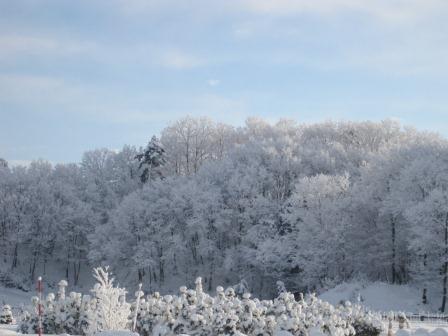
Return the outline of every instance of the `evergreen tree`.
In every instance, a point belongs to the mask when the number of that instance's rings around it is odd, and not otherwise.
[[[142,153],[136,155],[136,159],[140,162],[139,167],[141,171],[140,178],[143,183],[144,183],[151,179],[158,177],[162,177],[163,175],[160,169],[166,162],[165,155],[165,151],[156,136],[153,136],[148,144]]]
[[[8,305],[4,305],[1,312],[0,317],[0,324],[12,324],[13,320],[13,316],[12,314],[11,307]]]

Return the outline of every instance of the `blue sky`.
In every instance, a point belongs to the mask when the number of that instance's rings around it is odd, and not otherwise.
[[[171,122],[185,115],[206,116],[235,125],[242,125],[248,116],[258,116],[274,122],[280,118],[291,118],[307,123],[328,120],[379,120],[387,118],[399,119],[403,124],[448,135],[448,0],[232,0],[89,0],[24,0],[0,1],[0,156],[15,164],[41,158],[54,162],[79,161],[83,151],[100,147],[121,148],[124,144],[141,145]]]

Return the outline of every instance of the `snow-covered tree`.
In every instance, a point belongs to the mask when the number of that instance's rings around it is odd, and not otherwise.
[[[108,271],[108,267],[104,268],[94,268],[94,277],[97,281],[97,282],[92,290],[95,302],[95,307],[92,311],[90,317],[92,321],[89,332],[93,332],[105,330],[125,330],[129,322],[130,310],[130,305],[126,301],[126,291],[124,288],[114,287],[114,278],[111,277]]]
[[[219,124],[207,118],[187,117],[172,123],[161,132],[160,141],[140,151],[127,145],[118,151],[99,149],[86,152],[79,164],[51,164],[42,160],[36,161],[27,166],[0,166],[0,248],[2,255],[0,280],[8,285],[30,287],[35,276],[64,267],[66,280],[76,285],[90,265],[112,265],[121,284],[134,285],[140,282],[154,290],[167,291],[202,276],[204,289],[210,291],[221,283],[229,287],[244,278],[253,293],[268,298],[277,294],[276,281],[284,281],[285,287],[295,292],[324,288],[355,277],[399,283],[411,282],[421,287],[422,301],[427,303],[429,290],[444,296],[444,261],[442,216],[443,208],[435,203],[448,187],[446,174],[447,140],[436,135],[401,127],[397,122],[326,122],[307,125],[284,119],[274,124],[252,117],[241,127]],[[163,172],[164,179],[155,178],[143,184],[139,176],[146,168],[157,171]],[[140,153],[141,161],[134,158]]]
[[[139,162],[140,178],[143,184],[144,183],[151,179],[158,178],[163,176],[161,169],[166,163],[165,152],[157,137],[153,136],[150,141],[142,152],[136,155],[135,157]]]
[[[13,322],[13,316],[11,308],[11,306],[7,305],[3,305],[0,315],[0,324],[12,324]]]

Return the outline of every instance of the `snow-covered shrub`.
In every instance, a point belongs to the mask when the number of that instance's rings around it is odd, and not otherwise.
[[[241,296],[245,293],[249,292],[249,286],[246,280],[245,279],[241,279],[240,282],[232,287],[234,291],[237,295]]]
[[[44,312],[43,321],[44,332],[50,334],[65,333],[83,335],[113,330],[121,330],[131,327],[135,314],[137,314],[135,331],[142,336],[171,336],[183,334],[194,336],[224,335],[273,336],[281,332],[297,336],[324,334],[331,336],[354,336],[355,334],[363,336],[377,336],[381,330],[381,321],[377,316],[365,311],[359,306],[343,305],[335,307],[313,295],[296,300],[293,294],[283,291],[275,300],[260,300],[252,297],[248,292],[238,295],[233,287],[226,289],[218,286],[214,298],[203,291],[201,278],[196,279],[195,290],[182,286],[178,295],[161,295],[157,292],[144,296],[138,291],[136,296],[141,301],[128,304],[125,299],[125,289],[113,287],[113,279],[109,277],[107,269],[97,268],[93,273],[98,282],[92,290],[92,297],[75,293],[65,296],[65,283],[61,282],[58,295],[49,294],[42,304]],[[37,328],[37,306],[40,300],[35,296],[32,301],[34,309],[23,315],[20,330],[24,333],[34,333]]]
[[[67,297],[65,290],[67,283],[64,279],[59,284],[59,290],[57,294],[49,293],[46,298],[41,302],[43,310],[42,322],[43,332],[46,334],[58,334],[65,333],[73,335],[81,335],[92,334],[104,330],[121,330],[127,328],[130,311],[130,305],[125,300],[125,289],[113,287],[113,278],[110,278],[107,269],[98,268],[94,270],[94,275],[98,282],[92,290],[93,296],[85,295],[83,297],[81,293],[71,292]],[[22,313],[19,329],[22,333],[36,333],[38,329],[38,311],[39,297],[33,297],[31,309]]]
[[[113,286],[114,278],[109,277],[108,268],[94,268],[94,276],[97,282],[91,291],[94,297],[95,303],[90,315],[91,322],[89,326],[89,333],[94,333],[98,331],[109,330],[123,330],[128,326],[130,314],[130,304],[126,302],[126,289]]]
[[[287,292],[287,290],[284,283],[285,282],[279,281],[276,282],[277,292],[279,296],[281,294]]]
[[[345,314],[349,322],[353,327],[357,336],[377,336],[381,333],[383,329],[383,325],[381,321],[381,316],[366,310],[363,306],[359,305],[353,305],[349,302],[347,302],[340,308]]]
[[[34,333],[35,333],[35,329],[32,327],[37,326],[37,319],[36,315],[32,315],[27,311],[22,311],[20,317],[20,322],[18,328],[19,332],[23,334]],[[32,318],[36,318],[36,321],[32,321]]]
[[[80,293],[73,292],[67,297],[59,295],[59,292],[56,300],[54,293],[49,293],[46,298],[41,301],[43,314],[42,317],[42,322],[43,332],[46,334],[58,334],[65,333],[75,335],[83,334],[82,325],[83,320],[82,303],[82,298]],[[33,296],[31,309],[22,314],[19,329],[23,333],[37,333],[38,329],[38,310],[39,298]]]
[[[11,310],[11,306],[8,305],[4,305],[0,314],[0,324],[12,324],[13,322],[13,315]]]
[[[166,336],[183,334],[203,336],[208,335],[233,335],[272,336],[281,331],[286,331],[294,335],[307,335],[312,330],[335,336],[349,336],[355,334],[354,322],[361,324],[366,328],[370,327],[374,328],[380,320],[357,307],[335,307],[311,294],[307,299],[302,297],[299,301],[295,300],[294,295],[285,291],[274,300],[260,300],[251,298],[250,293],[244,293],[241,298],[237,296],[234,289],[218,287],[216,296],[212,297],[203,292],[200,278],[197,279],[195,290],[190,290],[183,286],[178,296],[173,295],[162,296],[157,292],[144,298],[140,301],[136,328],[139,334],[145,336],[157,335]],[[133,307],[135,313],[135,303]]]
[[[399,325],[399,329],[401,329],[405,328],[405,327],[409,329],[409,322],[407,318],[405,313],[403,312],[399,312],[397,316],[397,318]]]

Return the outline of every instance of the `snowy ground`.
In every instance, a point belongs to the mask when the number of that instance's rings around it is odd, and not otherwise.
[[[12,309],[14,316],[17,316],[17,314],[20,310],[21,307],[28,306],[31,302],[31,297],[37,294],[30,292],[25,292],[21,290],[10,288],[6,288],[0,287],[0,307],[6,304],[10,305]]]
[[[416,322],[410,322],[410,329],[407,329],[403,332],[398,332],[398,323],[394,321],[393,326],[393,331],[396,336],[405,336],[409,335],[414,336],[448,336],[448,324],[444,324]],[[0,325],[0,336],[17,336],[22,334],[17,333],[17,325]],[[385,321],[384,326],[384,331],[383,335],[387,335],[387,324]],[[34,335],[28,335],[31,336],[36,336]]]
[[[431,311],[436,312],[439,304],[436,300],[429,300],[434,301],[433,306],[429,305],[422,305],[420,302],[421,296],[419,290],[411,286],[405,285],[392,285],[378,282],[372,283],[351,282],[341,284],[319,295],[320,298],[334,305],[338,304],[342,301],[349,301],[356,302],[359,293],[362,299],[362,304],[375,311],[400,311],[417,313]],[[15,309],[19,308],[23,305],[29,305],[31,297],[36,294],[33,291],[27,292],[15,289],[0,287],[0,305],[7,304],[11,305]]]
[[[410,327],[411,328],[403,331],[398,331],[398,325],[395,325],[393,329],[394,333],[397,336],[448,336],[448,327],[445,325],[444,327],[431,324],[419,323],[411,323]],[[0,336],[17,336],[22,335],[16,332],[17,326],[13,325],[0,325]],[[383,335],[387,335],[387,329],[386,327]],[[119,334],[113,332],[113,335],[120,336]],[[31,334],[27,336],[36,336]],[[127,332],[126,335],[130,335]]]
[[[338,304],[342,301],[346,301],[357,302],[360,294],[361,304],[372,310],[385,312],[392,311],[399,311],[416,313],[429,311],[436,312],[439,302],[429,299],[434,305],[421,305],[421,294],[418,289],[407,285],[394,285],[378,282],[370,283],[352,282],[350,283],[343,283],[319,295],[320,298],[334,305]]]
[[[13,325],[4,325],[0,324],[0,336],[13,336],[18,334],[16,331],[17,326]]]
[[[444,330],[447,336],[448,334],[448,324],[444,323],[434,323],[414,322],[412,321],[408,324],[410,324],[410,328],[405,330],[412,332],[410,333],[412,333],[419,330],[420,329],[424,329],[428,331],[428,332],[432,332],[436,330]],[[393,330],[395,334],[398,330],[398,324],[397,322],[393,322],[393,326],[392,330]],[[384,329],[385,333],[387,333],[388,327],[388,323],[384,321]]]

